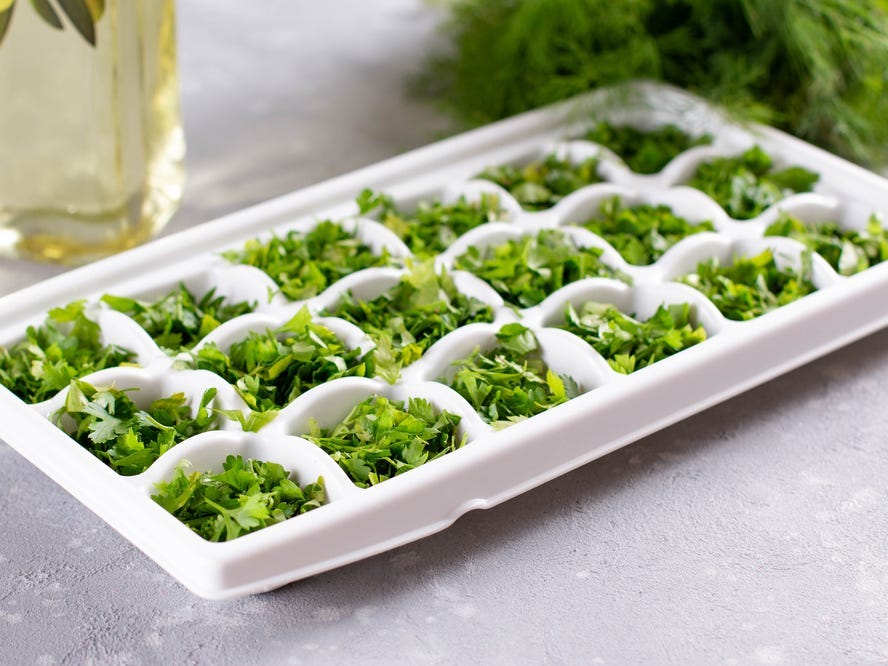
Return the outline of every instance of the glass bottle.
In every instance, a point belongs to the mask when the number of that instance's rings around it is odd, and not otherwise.
[[[14,2],[5,35],[0,43],[0,257],[18,257],[77,265],[131,247],[148,239],[166,224],[182,195],[184,144],[180,113],[173,0],[77,0],[92,12],[93,40],[83,19],[68,12],[73,3],[27,2]],[[37,11],[38,6],[53,13],[60,29],[53,29],[51,17]]]

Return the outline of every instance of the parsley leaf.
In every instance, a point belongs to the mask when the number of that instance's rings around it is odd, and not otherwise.
[[[635,265],[646,265],[655,262],[671,247],[685,237],[705,231],[714,231],[714,225],[708,220],[693,224],[687,220],[674,214],[671,208],[665,205],[638,205],[624,208],[619,197],[615,197],[602,203],[599,217],[583,222],[582,226],[605,239],[619,252],[628,263]]]
[[[145,410],[139,409],[125,391],[112,387],[95,386],[84,381],[74,380],[70,385],[65,405],[52,415],[53,422],[74,438],[79,444],[120,474],[128,476],[142,473],[161,455],[180,442],[199,433],[214,429],[218,421],[206,407],[216,394],[214,387],[206,390],[194,417],[183,392],[156,400]]]
[[[302,487],[288,478],[290,474],[279,464],[229,455],[226,459],[221,473],[195,472],[186,476],[184,463],[177,467],[170,481],[157,483],[152,499],[203,538],[214,542],[227,541],[317,508],[327,501],[323,478]]]
[[[309,389],[336,378],[347,376],[365,376],[373,373],[372,354],[362,354],[360,349],[347,349],[331,330],[313,321],[307,308],[303,307],[290,321],[277,331],[251,332],[245,339],[235,342],[226,354],[212,343],[191,354],[196,368],[212,371],[231,383],[252,410],[263,412],[281,408]]]
[[[406,403],[381,396],[371,396],[356,405],[341,423],[329,429],[321,429],[314,420],[311,424],[311,432],[305,436],[319,446],[333,458],[360,488],[374,485],[440,457],[464,445],[467,440],[459,437],[456,429],[462,417],[446,411],[437,411],[426,399],[410,398]]]
[[[800,298],[816,290],[810,279],[811,269],[809,252],[802,254],[802,269],[799,273],[791,269],[779,269],[771,251],[767,250],[753,257],[736,257],[730,266],[721,266],[716,257],[698,264],[696,272],[677,279],[699,290],[711,300],[726,318],[734,320],[749,320]]]
[[[396,381],[401,368],[417,361],[431,345],[445,335],[469,323],[492,321],[494,316],[491,306],[475,298],[466,296],[457,290],[452,278],[445,270],[436,273],[433,259],[412,267],[393,288],[372,300],[364,301],[356,299],[350,291],[343,294],[337,306],[324,313],[345,319],[365,331],[377,345],[375,352],[375,367],[390,383]]]
[[[532,162],[522,167],[504,165],[489,167],[474,177],[489,180],[507,190],[524,209],[534,211],[542,210],[552,207],[569,194],[581,188],[601,181],[598,171],[598,158],[590,158],[576,164],[552,154],[539,161]]]
[[[381,223],[397,235],[416,256],[425,257],[445,251],[457,238],[470,230],[488,222],[504,220],[507,212],[500,207],[500,198],[497,194],[483,193],[477,202],[471,202],[462,197],[452,204],[444,204],[439,201],[420,201],[412,213],[397,209],[392,198],[368,189],[363,191],[357,200],[362,214],[371,212],[378,209]]]
[[[579,247],[572,238],[560,230],[549,229],[495,246],[484,247],[472,246],[455,260],[454,268],[468,271],[485,280],[508,302],[519,307],[530,307],[536,305],[553,292],[566,284],[583,278],[595,276],[617,278],[628,282],[630,278],[600,261],[602,249],[597,247]]]
[[[582,391],[572,378],[559,376],[546,366],[539,355],[538,342],[530,330],[518,323],[510,323],[502,327],[497,334],[499,346],[487,352],[476,349],[471,356],[453,363],[457,370],[449,386],[462,395],[475,409],[483,420],[497,428],[502,428],[539,413],[579,395]]]
[[[228,304],[223,296],[215,296],[215,289],[211,289],[199,299],[181,283],[177,289],[151,302],[107,294],[100,299],[114,309],[134,319],[155,341],[167,354],[174,354],[180,351],[187,350],[221,324],[236,317],[253,311],[256,305],[245,301]]]
[[[0,346],[0,382],[27,403],[36,403],[48,399],[67,386],[71,380],[108,367],[113,367],[135,360],[135,353],[117,346],[105,346],[100,343],[100,327],[84,314],[85,301],[78,301],[50,311],[40,327],[28,327],[25,339],[8,348]]]
[[[224,252],[222,256],[233,263],[250,265],[262,270],[272,278],[286,297],[292,300],[301,300],[313,297],[341,278],[362,269],[377,266],[386,266],[394,263],[387,249],[377,254],[354,234],[346,231],[338,224],[332,221],[322,221],[309,232],[291,231],[282,237],[275,236],[263,243],[256,239],[248,241],[242,249]]]
[[[820,176],[797,165],[774,172],[772,158],[757,145],[737,157],[718,158],[700,165],[689,185],[701,190],[721,205],[733,219],[751,219],[764,212],[767,208],[793,193],[810,192]]]
[[[836,222],[825,222],[814,224],[807,224],[785,212],[765,230],[765,236],[786,236],[801,242],[811,250],[821,255],[838,272],[843,275],[852,275],[888,259],[888,231],[882,227],[876,215],[871,217],[865,229],[859,230],[842,229]]]
[[[603,121],[587,132],[585,139],[606,147],[619,156],[632,171],[643,174],[651,174],[659,172],[674,158],[691,147],[712,143],[712,137],[708,134],[696,137],[691,136],[674,125],[667,125],[651,130],[641,130],[631,126],[617,126]]]
[[[689,304],[661,305],[647,321],[639,321],[608,303],[584,302],[579,313],[569,303],[566,310],[565,322],[559,327],[576,335],[588,343],[605,358],[612,369],[623,374],[628,374],[705,340],[707,336],[703,326],[693,326],[690,319],[690,309]]]

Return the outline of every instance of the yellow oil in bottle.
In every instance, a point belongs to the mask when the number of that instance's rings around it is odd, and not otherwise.
[[[173,213],[182,195],[184,146],[179,101],[173,0],[109,0],[95,26],[96,46],[92,46],[69,24],[59,31],[44,22],[26,1],[18,2],[0,49],[0,257],[19,257],[78,265],[139,244],[158,232]]]

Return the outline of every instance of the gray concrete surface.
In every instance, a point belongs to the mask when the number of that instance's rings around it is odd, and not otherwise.
[[[316,663],[671,664],[888,663],[888,332],[881,332],[490,510],[469,514],[440,535],[267,594],[227,603],[206,602],[193,596],[5,444],[0,447],[0,664],[312,664]],[[415,0],[238,3],[191,0],[180,5],[181,68],[189,151],[189,183],[186,199],[171,231],[425,143],[447,125],[437,113],[404,97],[401,84],[433,39],[434,12]],[[0,292],[10,292],[58,270],[30,264],[0,261]]]

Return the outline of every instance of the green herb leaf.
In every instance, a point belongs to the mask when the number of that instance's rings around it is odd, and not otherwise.
[[[555,375],[544,363],[539,355],[538,343],[531,331],[519,323],[510,323],[501,328],[497,335],[500,346],[483,353],[476,349],[471,356],[452,363],[458,369],[449,385],[466,399],[486,422],[501,428],[544,411],[579,395],[582,391],[572,378]]]
[[[177,289],[153,301],[144,301],[107,294],[100,299],[114,309],[132,318],[170,355],[187,350],[221,324],[236,317],[254,311],[256,303],[243,302],[228,304],[223,296],[216,296],[213,288],[198,300],[182,283]]]
[[[728,319],[739,320],[749,320],[800,298],[816,290],[810,279],[810,255],[803,255],[802,270],[798,273],[790,269],[779,269],[771,251],[767,250],[753,257],[736,257],[730,266],[721,266],[717,258],[699,263],[695,273],[681,277],[678,281],[690,285],[705,294]]]
[[[636,173],[651,174],[659,172],[678,155],[692,147],[712,143],[712,137],[707,134],[695,138],[673,125],[667,125],[648,131],[640,130],[631,126],[617,126],[601,121],[583,137],[607,148],[622,158],[628,167]]]
[[[301,488],[288,478],[289,473],[278,463],[243,458],[239,456],[227,456],[220,474],[204,472],[185,473],[185,463],[177,467],[171,480],[156,484],[152,499],[202,537],[211,541],[228,541],[319,507],[327,501],[323,477]]]
[[[866,228],[861,230],[842,229],[836,222],[825,222],[814,224],[807,224],[785,212],[765,230],[765,236],[783,236],[792,238],[805,244],[808,248],[824,257],[836,271],[843,275],[852,275],[888,259],[888,232],[880,223],[876,216],[871,217]]]
[[[335,222],[323,221],[307,233],[292,230],[282,237],[273,237],[267,241],[251,240],[246,243],[243,249],[224,252],[223,256],[233,263],[249,265],[261,269],[273,279],[286,297],[292,300],[301,300],[313,297],[341,278],[359,270],[372,267],[393,265],[394,261],[386,249],[377,254],[354,234],[347,232]]]
[[[120,474],[128,476],[142,473],[162,454],[183,440],[216,427],[216,419],[207,413],[206,407],[217,393],[213,387],[204,393],[195,417],[182,392],[156,400],[145,410],[139,409],[125,391],[112,387],[95,386],[84,381],[74,380],[70,386],[65,405],[52,416],[53,422],[68,433],[81,445]]]
[[[455,260],[454,268],[471,272],[487,282],[508,302],[519,307],[530,307],[536,305],[553,292],[566,284],[583,278],[596,276],[615,278],[629,282],[631,278],[600,261],[602,250],[596,247],[578,247],[571,237],[559,230],[543,230],[536,234],[505,242],[497,246],[483,247],[473,246]]]
[[[736,219],[750,219],[759,215],[769,207],[791,194],[810,191],[819,179],[819,175],[799,167],[792,167],[779,171],[772,171],[772,159],[759,146],[755,146],[737,157],[715,159],[701,164],[689,184],[707,194],[723,207],[730,216]]]
[[[365,331],[377,345],[374,355],[376,372],[391,382],[396,381],[401,369],[418,360],[431,345],[445,335],[469,323],[493,321],[492,307],[479,300],[460,293],[446,270],[437,273],[432,259],[412,266],[396,286],[374,299],[367,301],[357,300],[350,292],[346,292],[335,307],[324,313],[345,319]]]
[[[63,29],[63,25],[58,14],[49,2],[48,0],[31,0],[31,3],[37,13],[46,23],[52,27],[60,30]]]
[[[133,360],[135,356],[134,352],[115,346],[104,346],[100,344],[100,331],[98,325],[84,314],[84,301],[76,301],[64,307],[51,310],[41,327],[28,327],[25,339],[8,348],[0,346],[0,382],[25,401],[31,403],[40,402],[49,398],[70,384],[72,379],[109,367],[114,367]]]
[[[521,167],[506,165],[489,167],[474,177],[489,180],[499,185],[508,191],[524,209],[533,211],[546,209],[552,207],[569,194],[585,186],[602,181],[598,173],[598,158],[589,158],[578,164],[574,164],[568,160],[563,160],[552,154],[541,161],[530,163]]]
[[[96,36],[94,19],[85,0],[56,0],[75,28],[90,45],[96,46]]]
[[[215,409],[214,412],[222,415],[231,420],[239,423],[245,432],[258,432],[263,427],[272,421],[278,415],[278,410],[256,411],[251,411],[246,416],[239,410],[227,410]]]
[[[392,199],[386,195],[367,189],[360,194],[357,200],[361,214],[376,212],[381,223],[395,233],[416,256],[425,257],[445,251],[457,238],[470,230],[488,222],[504,220],[507,212],[501,208],[499,195],[484,193],[477,202],[469,202],[463,196],[452,204],[446,205],[437,200],[419,202],[415,210],[410,213],[396,208]]]
[[[358,486],[363,487],[374,485],[440,457],[464,445],[467,440],[458,436],[457,427],[462,417],[446,411],[437,411],[426,399],[410,398],[407,404],[381,396],[371,396],[355,406],[341,423],[329,429],[320,429],[315,422],[311,432],[305,436],[319,446],[334,459]]]
[[[690,306],[686,303],[667,306],[662,304],[647,321],[639,321],[621,311],[612,305],[594,302],[585,302],[578,313],[569,303],[566,309],[565,322],[559,327],[576,335],[588,343],[603,356],[615,371],[628,374],[639,368],[647,366],[705,340],[707,336],[704,327],[692,325]]]
[[[504,349],[519,355],[525,355],[537,350],[537,342],[535,337],[531,331],[524,326],[518,323],[508,323],[501,327],[496,334],[496,338]]]
[[[619,252],[628,263],[635,265],[647,265],[656,261],[671,247],[685,237],[705,231],[715,231],[713,224],[708,220],[693,224],[684,218],[675,215],[669,206],[638,205],[626,208],[622,206],[618,196],[604,202],[601,207],[599,217],[583,222],[582,226],[605,239]]]
[[[234,343],[227,354],[213,344],[206,345],[196,352],[191,352],[196,368],[212,371],[231,383],[252,410],[263,412],[280,409],[309,389],[336,378],[347,376],[365,376],[373,374],[372,353],[362,353],[360,349],[347,349],[331,330],[311,320],[307,308],[302,308],[293,319],[278,331],[252,332],[244,339]],[[261,422],[255,420],[247,422],[249,429],[261,427]]]
[[[10,25],[15,6],[15,0],[5,0],[5,7],[3,2],[0,2],[0,43],[1,45]]]

